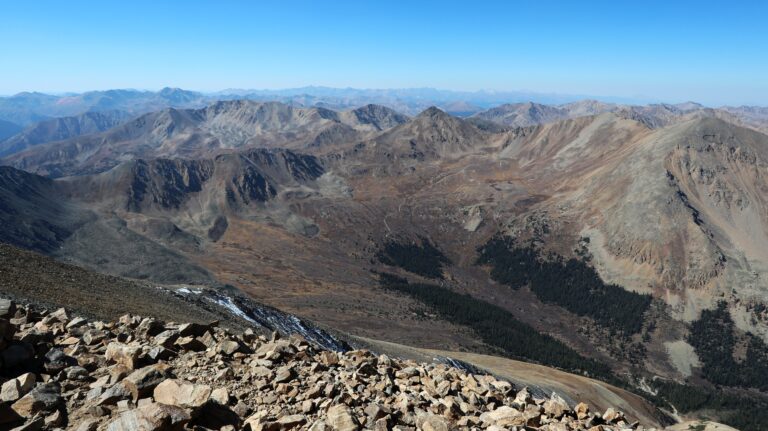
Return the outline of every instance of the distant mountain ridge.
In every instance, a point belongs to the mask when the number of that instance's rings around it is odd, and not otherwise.
[[[0,142],[14,135],[22,130],[22,126],[11,122],[10,121],[0,120]]]
[[[0,97],[0,119],[14,122],[25,126],[37,122],[54,117],[76,116],[91,111],[122,111],[135,115],[158,110],[168,107],[191,108],[204,106],[211,102],[211,98],[201,93],[178,89],[166,88],[156,92],[121,89],[57,96],[40,93],[26,92],[7,97]]]
[[[0,157],[19,152],[37,145],[104,131],[123,123],[129,119],[130,115],[122,111],[105,111],[101,112],[88,112],[72,117],[59,117],[35,123],[0,141]]]
[[[584,96],[539,94],[531,92],[463,91],[441,90],[430,88],[390,89],[368,89],[311,87],[276,90],[251,90],[233,89],[207,93],[167,87],[156,92],[128,89],[118,89],[59,95],[55,95],[33,92],[23,92],[9,97],[0,97],[0,120],[7,120],[23,126],[53,117],[74,116],[89,111],[120,110],[137,115],[170,107],[179,108],[198,108],[223,100],[246,99],[260,101],[279,101],[286,104],[308,107],[323,107],[338,110],[348,110],[370,104],[383,105],[407,115],[416,115],[433,104],[454,115],[466,116],[500,104],[526,100],[534,100],[540,103],[564,103],[588,98]]]
[[[582,100],[560,105],[547,105],[530,102],[503,105],[473,114],[469,119],[488,121],[508,127],[525,127],[585,116],[596,115],[608,112],[615,113],[620,116],[638,121],[652,128],[660,128],[692,118],[703,117],[718,118],[766,133],[768,132],[768,109],[757,107],[733,107],[709,108],[694,102],[675,104],[626,105],[601,102],[596,100]]]
[[[249,148],[270,148],[283,147],[297,149],[311,147],[320,148],[337,143],[364,139],[368,135],[406,122],[408,118],[388,108],[369,105],[351,111],[339,112],[321,108],[302,108],[275,102],[259,102],[243,100],[217,102],[201,109],[182,109],[170,108],[143,115],[103,132],[33,147],[26,151],[10,155],[6,161],[14,166],[53,177],[103,172],[127,160],[142,158],[172,158],[177,157],[194,158],[209,157],[225,152]]]

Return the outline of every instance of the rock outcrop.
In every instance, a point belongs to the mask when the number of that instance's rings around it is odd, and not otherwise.
[[[342,353],[318,349],[297,335],[283,340],[275,333],[270,340],[249,330],[237,335],[214,324],[179,324],[125,314],[116,322],[91,321],[70,315],[65,309],[40,313],[29,307],[18,307],[9,300],[0,300],[0,327],[5,328],[2,341],[2,374],[6,379],[0,391],[0,428],[24,430],[57,429],[126,431],[149,430],[281,430],[296,429],[352,431],[361,429],[390,430],[510,429],[573,430],[644,429],[617,411],[591,412],[585,404],[572,407],[554,393],[550,399],[534,399],[527,390],[487,375],[476,375],[448,366],[399,360],[360,349]]]

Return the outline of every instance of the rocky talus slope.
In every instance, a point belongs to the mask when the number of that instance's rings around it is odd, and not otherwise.
[[[91,321],[70,315],[65,309],[48,312],[14,305],[10,300],[0,300],[0,353],[3,381],[0,393],[0,429],[30,430],[53,429],[128,431],[149,430],[272,430],[305,429],[317,430],[400,429],[446,430],[451,429],[508,429],[575,430],[644,429],[617,411],[593,412],[583,403],[572,407],[555,394],[549,399],[535,399],[528,391],[487,375],[475,375],[447,366],[398,360],[360,349],[342,353],[319,349],[297,336],[282,340],[275,334],[270,340],[249,330],[237,335],[214,324],[178,324],[126,314],[116,322]]]

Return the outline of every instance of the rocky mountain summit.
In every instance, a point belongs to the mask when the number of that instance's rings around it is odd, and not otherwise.
[[[269,338],[249,330],[236,334],[215,324],[172,323],[127,314],[114,322],[93,321],[71,315],[64,309],[48,312],[0,299],[1,350],[3,383],[0,389],[0,428],[17,430],[70,429],[81,431],[176,430],[187,429],[244,430],[352,430],[365,429],[386,430],[511,429],[572,430],[645,429],[613,408],[601,413],[591,411],[585,403],[570,406],[555,393],[548,399],[534,398],[526,388],[514,388],[511,384],[489,375],[474,374],[448,366],[400,360],[362,350],[337,352],[320,349],[296,335],[283,340],[276,332]]]

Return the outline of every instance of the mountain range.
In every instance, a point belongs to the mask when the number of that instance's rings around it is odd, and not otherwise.
[[[100,272],[169,285],[232,286],[259,301],[353,335],[433,349],[490,353],[544,364],[606,380],[618,378],[628,386],[682,410],[675,393],[725,388],[729,396],[751,396],[763,403],[768,385],[768,260],[768,111],[762,108],[709,108],[696,104],[623,105],[587,100],[554,105],[527,103],[503,105],[460,117],[433,106],[409,116],[389,107],[367,104],[352,109],[244,99],[216,101],[198,93],[164,89],[161,93],[117,92],[109,96],[77,95],[57,112],[46,95],[24,95],[24,102],[39,108],[14,111],[19,124],[41,117],[73,114],[31,124],[1,142],[0,201],[1,241]],[[717,351],[706,348],[709,339],[726,339]],[[520,349],[520,333],[536,334]],[[8,99],[3,99],[0,113],[10,112]],[[686,412],[711,409],[703,402]]]

